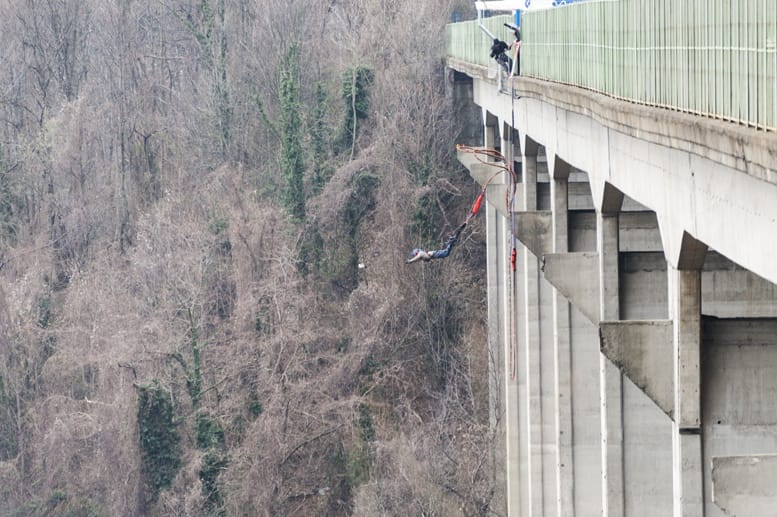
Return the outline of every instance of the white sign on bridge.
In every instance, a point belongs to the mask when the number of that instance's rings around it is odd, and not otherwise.
[[[547,9],[574,2],[575,0],[495,0],[493,1],[476,1],[475,6],[478,11],[490,10],[493,11],[514,11],[518,10],[523,11],[532,10]]]

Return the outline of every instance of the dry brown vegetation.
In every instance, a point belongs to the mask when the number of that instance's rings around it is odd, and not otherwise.
[[[455,129],[451,100],[444,95],[443,27],[459,1],[309,0],[8,0],[0,24],[0,219],[0,515],[490,515],[500,513],[490,449],[481,222],[473,224],[449,260],[410,267],[403,264],[408,249],[417,244],[435,245],[466,216],[475,188],[453,160]],[[300,48],[298,79],[306,209],[304,220],[291,219],[283,209],[281,107],[283,59],[293,44]],[[370,69],[369,109],[350,145],[337,145],[349,107],[341,95],[351,69]],[[323,86],[324,147],[316,151],[310,129],[315,121],[316,83]],[[141,403],[147,395],[158,404],[146,408],[157,420],[143,421]],[[317,164],[327,180],[319,190],[309,175]],[[167,447],[149,456],[146,435]]]

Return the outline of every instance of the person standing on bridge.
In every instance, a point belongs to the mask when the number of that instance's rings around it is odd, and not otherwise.
[[[513,62],[512,75],[520,75],[520,55],[521,39],[520,28],[515,27],[513,32],[515,38],[510,47],[512,48],[513,52]]]
[[[506,73],[510,74],[512,66],[511,60],[505,52],[509,47],[504,41],[494,38],[493,43],[490,49],[490,57],[494,58],[499,65],[503,67]]]
[[[507,23],[503,25],[508,28],[513,32],[514,36],[514,41],[507,47],[513,51],[513,58],[512,60],[513,66],[511,70],[512,75],[520,75],[520,55],[519,55],[521,44],[521,38],[520,27]]]

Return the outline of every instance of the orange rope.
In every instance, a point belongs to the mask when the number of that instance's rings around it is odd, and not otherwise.
[[[510,185],[505,194],[506,211],[511,217],[512,246],[510,260],[513,287],[515,282],[517,252],[515,242],[514,218],[512,212],[516,187],[518,180],[517,174],[514,170],[512,160],[509,163],[502,153],[493,149],[482,147],[474,147],[458,144],[455,148],[459,151],[473,154],[478,161],[486,165],[499,168],[498,172],[493,175],[483,184],[481,192],[477,199],[473,208],[464,225],[477,213],[488,185],[497,175],[504,171],[510,174]],[[509,356],[510,380],[514,380],[516,375],[516,351],[515,334],[516,330],[513,323],[514,314],[511,307],[510,312],[510,339],[511,343]],[[498,161],[488,161],[480,156],[486,157]],[[515,302],[515,293],[513,293],[511,304]]]

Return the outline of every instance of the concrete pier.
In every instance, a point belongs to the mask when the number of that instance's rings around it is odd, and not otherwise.
[[[512,516],[673,516],[777,515],[777,339],[777,152],[777,136],[760,133],[747,146],[763,147],[757,168],[735,154],[744,133],[738,130],[727,143],[717,125],[725,123],[673,112],[652,118],[649,109],[612,99],[603,100],[590,91],[523,78],[517,80],[512,94],[474,66],[451,61],[458,86],[481,111],[485,146],[501,148],[519,171],[514,205],[506,205],[507,176],[489,186],[487,201],[489,350],[495,363],[492,373],[492,421],[501,437],[495,454],[506,496],[501,511]],[[470,156],[459,159],[481,185],[487,178]],[[513,241],[517,247],[517,271],[509,267]],[[681,133],[691,123],[700,129],[692,134]]]

